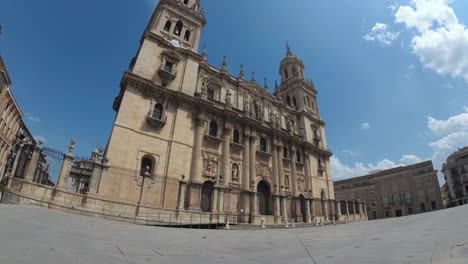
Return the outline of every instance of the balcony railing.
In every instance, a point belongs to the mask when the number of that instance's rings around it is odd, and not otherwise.
[[[164,126],[167,122],[167,116],[164,116],[164,114],[160,120],[157,116],[157,115],[154,114],[154,111],[149,111],[148,115],[146,119],[148,123],[152,126],[156,128],[160,128]]]
[[[177,75],[177,69],[176,71],[175,67],[167,67],[165,64],[161,65],[158,71],[160,78],[165,82],[171,81],[175,79]]]

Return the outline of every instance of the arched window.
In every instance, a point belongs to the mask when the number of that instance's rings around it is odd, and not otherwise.
[[[257,102],[254,102],[254,110],[256,119],[257,119],[261,118],[259,116],[258,106]]]
[[[264,138],[260,138],[260,151],[265,152],[267,151],[267,144],[265,139]]]
[[[153,118],[158,120],[162,120],[163,108],[162,104],[158,103],[154,106],[154,108],[152,116]]]
[[[284,72],[285,78],[288,79],[289,77],[287,69],[285,69]]]
[[[289,95],[286,97],[286,101],[289,106],[291,105],[291,99]]]
[[[288,151],[289,151],[285,146],[283,149],[283,157],[287,159],[288,157]]]
[[[169,20],[168,19],[164,27],[165,32],[166,31],[169,31],[172,25],[172,22]]]
[[[146,156],[144,157],[143,157],[141,161],[140,174],[142,176],[144,176],[146,172],[150,173],[151,175],[153,167],[153,163],[152,159]]]
[[[301,154],[300,150],[297,150],[296,152],[296,156],[297,162],[300,162],[298,163],[302,162],[301,158]]]
[[[190,30],[187,29],[185,32],[184,39],[185,41],[189,41],[190,39],[191,34]]]
[[[178,36],[180,36],[183,28],[183,22],[179,20],[176,24],[174,31],[174,34]]]
[[[218,133],[218,127],[216,122],[215,121],[211,121],[209,127],[209,134],[210,136],[217,137]]]
[[[236,128],[233,132],[233,142],[237,144],[239,144],[240,143],[240,139],[239,132]]]
[[[184,4],[187,5],[188,5],[189,1],[190,0],[184,0]]]
[[[297,107],[297,104],[296,99],[297,98],[293,97],[293,103],[294,107]]]

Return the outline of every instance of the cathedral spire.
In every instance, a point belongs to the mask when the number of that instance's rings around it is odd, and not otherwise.
[[[268,90],[267,78],[264,78],[264,87],[263,87],[267,92]]]
[[[244,69],[243,65],[241,63],[240,68],[240,72],[239,77],[240,79],[244,79],[245,78]]]
[[[226,73],[227,73],[227,59],[226,54],[223,58],[222,69],[221,67],[221,72]]]

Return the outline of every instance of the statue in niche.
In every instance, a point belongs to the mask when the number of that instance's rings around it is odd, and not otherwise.
[[[239,178],[239,167],[237,163],[234,163],[232,166],[232,178],[231,178],[233,182],[238,182]]]
[[[230,89],[227,89],[225,97],[225,101],[226,105],[230,106],[232,104],[231,97],[232,93],[231,95]]]
[[[243,106],[245,112],[249,112],[250,106],[249,99],[246,97],[244,97],[244,101]]]
[[[289,176],[287,173],[285,176],[285,188],[288,189],[289,189],[289,184],[290,184],[289,180]]]
[[[269,121],[274,124],[275,122],[275,116],[274,112],[270,110],[269,115]]]

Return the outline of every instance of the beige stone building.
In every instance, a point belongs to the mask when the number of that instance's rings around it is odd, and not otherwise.
[[[328,151],[324,127],[325,123],[321,120],[317,102],[317,91],[312,82],[306,79],[303,62],[288,49],[286,56],[278,67],[282,82],[274,88],[274,95],[269,93],[267,85],[259,86],[253,73],[251,80],[246,80],[242,65],[238,76],[231,75],[227,70],[226,57],[220,69],[207,63],[205,50],[198,54],[200,36],[206,22],[199,1],[160,0],[143,36],[139,50],[122,78],[120,94],[115,100],[114,107],[117,114],[105,155],[111,165],[143,172],[147,167],[151,178],[143,204],[173,209],[182,207],[187,211],[230,212],[242,211],[252,222],[256,216],[266,217],[269,222],[280,222],[281,217],[294,216],[299,221],[307,221],[313,216],[329,220],[333,207],[334,194],[329,159],[332,154]],[[102,193],[116,199],[138,201],[142,179],[109,173],[106,180],[113,183],[104,185]],[[165,180],[179,181],[184,175],[187,182],[185,197],[178,205],[178,184],[166,184]]]
[[[465,148],[460,149],[449,156],[446,162],[443,166],[442,171],[447,184],[448,207],[451,207],[461,205],[468,204],[468,147],[463,147]]]
[[[365,202],[367,209],[369,220],[393,217],[397,217],[426,212],[442,209],[444,208],[443,204],[436,170],[434,170],[431,160],[419,164],[382,171],[360,177],[334,182],[336,198],[346,205],[346,201],[358,199]],[[345,206],[341,206],[342,211]]]
[[[12,149],[16,143],[16,137],[19,131],[25,127],[22,118],[22,113],[10,89],[11,80],[3,60],[0,55],[0,183],[3,179],[3,173]]]

